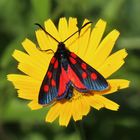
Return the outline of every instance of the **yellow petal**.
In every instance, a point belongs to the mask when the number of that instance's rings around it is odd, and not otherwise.
[[[81,105],[79,100],[73,100],[72,103],[72,113],[74,121],[81,120],[83,115],[81,112]]]
[[[32,41],[27,38],[22,42],[22,45],[29,55],[31,54],[35,55],[34,54],[36,55],[36,51],[37,49],[36,46]],[[37,51],[37,52],[38,52],[39,51]]]
[[[90,109],[89,103],[88,102],[85,96],[84,96],[80,99],[81,103],[81,114],[83,115],[87,115],[89,113]]]
[[[91,27],[90,29],[91,24],[90,24],[85,27],[80,31],[79,42],[77,55],[82,58],[83,58],[88,47],[89,40],[90,34]],[[83,26],[86,22],[87,23],[90,21],[86,19],[85,20],[83,24]]]
[[[64,41],[68,36],[68,27],[66,18],[60,18],[59,22],[58,29],[60,35],[61,41]]]
[[[33,90],[31,90],[29,91],[25,89],[21,89],[17,91],[18,93],[18,97],[21,98],[29,100],[37,100],[38,98],[39,91],[38,93],[36,90],[36,92]]]
[[[36,79],[32,79],[31,77],[23,75],[15,74],[9,74],[7,77],[9,81],[12,81],[16,89],[26,89],[35,91],[39,91],[38,90],[40,86],[40,82],[35,80]]]
[[[26,75],[14,74],[9,74],[7,77],[9,81],[15,81],[23,83],[27,84],[26,83],[29,82],[28,84],[37,84],[35,85],[39,84],[38,85],[41,83],[37,80],[33,79],[33,78]]]
[[[56,51],[57,47],[57,43],[55,42],[54,41],[51,37],[48,36],[50,35],[46,35],[46,33],[42,30],[38,30],[34,33],[36,33],[36,37],[38,42],[41,49],[42,50],[52,49],[52,50]],[[50,44],[53,42],[54,42],[54,45]]]
[[[34,100],[32,101],[27,105],[33,110],[37,110],[42,108],[43,106],[37,103],[39,102],[36,100]]]
[[[72,52],[73,52],[77,53],[78,49],[78,38],[79,34],[77,32],[76,34],[68,39],[65,43],[67,48]],[[72,35],[72,34],[78,30],[77,23],[77,19],[75,18],[71,18],[70,16],[68,23],[68,37]]]
[[[60,112],[59,123],[61,126],[67,126],[69,122],[72,115],[71,113],[72,105],[71,107],[72,104],[71,103],[67,101],[67,102],[64,103],[62,107]]]
[[[21,62],[30,64],[29,58],[30,59],[29,55],[28,55],[25,53],[18,50],[15,50],[12,56],[18,61]]]
[[[84,96],[79,100],[81,103],[81,114],[83,115],[87,115],[89,113],[90,109],[89,103],[88,102],[85,98]]]
[[[45,30],[50,34],[57,40],[60,42],[61,41],[59,32],[58,31],[53,22],[49,19],[50,20],[45,21]],[[50,47],[52,47],[52,49],[56,50],[55,49],[57,48],[58,44],[58,42],[57,42],[49,36],[48,37],[50,40]]]
[[[123,50],[120,50],[116,52],[107,58],[106,60],[101,67],[99,67],[98,71],[106,78],[110,76],[115,72],[124,64],[124,60],[123,60],[127,55],[127,53],[125,49],[121,49]]]
[[[46,21],[45,22],[45,28],[48,33],[49,33],[59,41],[62,41],[60,39],[60,35],[56,27],[53,22],[49,19]]]
[[[116,111],[119,109],[119,105],[116,103],[100,95],[95,94],[94,97],[97,101],[105,105],[104,106],[104,107],[111,110]]]
[[[39,61],[41,65],[43,65],[45,68],[49,66],[48,65],[50,61],[51,57],[52,59],[53,54],[45,52],[42,52],[36,48],[36,46],[33,42],[28,39],[25,39],[22,43],[22,44],[24,48],[33,60],[37,62]]]
[[[46,60],[42,58],[39,54],[35,57],[31,57],[25,53],[21,52],[22,51],[15,50],[13,54],[13,57],[18,61],[25,64],[31,65],[31,66],[35,68],[33,69],[40,69],[38,68],[46,70],[48,65],[50,65],[47,63],[47,61],[48,63],[51,58],[51,56],[49,55],[46,56]],[[42,61],[46,61],[46,63],[46,65],[44,62]]]
[[[100,68],[98,67],[101,66],[111,52],[116,40],[117,40],[118,36],[119,36],[119,32],[116,30],[114,30],[108,34],[103,40],[100,44],[96,51],[95,52],[91,57],[92,57],[91,66],[95,68],[96,69]]]
[[[98,101],[97,99],[96,101],[96,97],[93,95],[88,95],[90,96],[85,96],[86,99],[88,104],[90,105],[88,106],[91,106],[96,109],[98,110],[104,107],[103,103]]]
[[[59,102],[58,102],[52,106],[51,107],[47,114],[45,121],[48,122],[52,122],[59,116],[61,109],[63,105]]]
[[[13,56],[14,57],[20,62],[21,62],[18,67],[19,69],[28,75],[30,75],[30,76],[35,78],[39,80],[43,80],[42,79],[44,76],[46,72],[49,65],[49,60],[50,62],[51,57],[50,55],[46,55],[46,59],[40,55],[39,56],[39,52],[37,56],[36,54],[35,57],[32,57],[20,51],[16,51],[18,50],[14,51]],[[32,50],[32,53],[34,53],[36,52]],[[26,46],[26,50],[27,48],[29,46]],[[29,52],[29,49],[28,50]],[[31,55],[31,52],[30,53]]]
[[[115,92],[120,89],[123,89],[129,87],[130,81],[121,79],[110,79],[112,80],[107,80],[108,84],[109,82],[110,88],[105,94],[109,94]]]
[[[27,84],[19,83],[21,82],[12,81],[13,84],[16,89],[24,89],[30,91],[28,92],[33,91],[38,92],[39,90],[39,86],[35,88],[30,86],[30,88]],[[35,85],[35,84],[34,83],[34,85]]]
[[[79,108],[78,106],[79,109],[78,110],[80,111],[79,115],[80,113],[82,118],[83,115],[87,115],[89,113],[90,109],[90,107],[87,100],[86,101],[86,96],[82,96],[84,95],[78,91],[74,89],[73,94],[72,101],[72,105],[74,101],[75,103],[74,104],[78,103],[77,102],[78,99]],[[74,107],[75,110],[75,106],[71,106]]]
[[[94,91],[93,94],[98,94],[103,95],[104,94],[108,94],[118,91],[119,89],[123,89],[129,87],[129,85],[130,81],[122,79],[110,79],[112,80],[107,80],[107,81],[109,85],[110,86],[108,90],[98,92]]]
[[[23,64],[25,63],[21,63],[18,65],[18,69],[31,77],[32,77],[37,80],[42,81],[44,77],[47,70],[48,69],[43,69],[42,67],[42,69],[36,66],[37,65],[32,66],[34,65]]]
[[[96,23],[96,24],[91,33],[91,35],[89,41],[88,47],[85,53],[84,59],[88,64],[92,63],[90,62],[93,61],[92,57],[90,57],[94,55],[93,54],[97,48],[102,38],[103,34],[105,30],[106,24],[106,22],[101,19]]]

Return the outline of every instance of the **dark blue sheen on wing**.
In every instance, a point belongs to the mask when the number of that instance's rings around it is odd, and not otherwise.
[[[69,100],[70,99],[72,98],[73,92],[74,89],[72,85],[71,85],[68,90],[67,93],[68,94],[64,97]]]

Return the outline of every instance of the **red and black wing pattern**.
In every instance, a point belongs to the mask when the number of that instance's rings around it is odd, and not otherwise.
[[[40,88],[39,97],[39,101],[38,99],[39,104],[48,104],[54,100],[56,99],[60,99],[64,97],[66,95],[68,88],[70,84],[69,80],[66,74],[66,72],[61,65],[60,61],[58,61],[59,56],[58,55],[54,55],[51,60],[49,66],[49,67],[42,83]]]
[[[71,95],[73,91],[73,87],[77,89],[78,91],[82,92],[86,92],[90,90],[100,91],[104,90],[108,88],[108,84],[107,82],[102,75],[90,66],[87,64],[75,54],[67,50],[68,54],[67,53],[67,58],[66,62],[63,62],[67,66],[67,70],[62,66],[62,61],[60,60],[61,58],[57,53],[54,55],[50,62],[48,70],[41,85],[39,95],[39,104],[41,104],[43,105],[51,103],[54,99],[58,99],[59,100],[65,98],[65,97],[68,98],[70,97],[66,97],[70,94],[68,93],[69,91]]]
[[[68,70],[69,79],[70,79],[74,87],[81,92],[86,92],[90,90],[100,91],[104,90],[108,88],[108,84],[104,77],[98,72],[96,70],[86,63],[80,58],[75,54],[71,52],[69,52],[68,59],[69,63]]]

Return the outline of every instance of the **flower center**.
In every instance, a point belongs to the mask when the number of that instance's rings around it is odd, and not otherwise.
[[[88,93],[81,93],[76,90],[74,90],[73,93],[72,98],[68,101],[72,102],[74,100],[78,100],[82,98],[83,96],[88,95],[90,94]]]

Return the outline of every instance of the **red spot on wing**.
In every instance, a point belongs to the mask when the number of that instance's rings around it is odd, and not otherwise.
[[[87,74],[88,73],[84,72],[83,71],[82,76],[84,79],[87,78]]]
[[[56,83],[54,79],[51,80],[51,85],[54,86],[56,86]]]
[[[81,66],[85,71],[87,68],[87,64],[83,63],[82,62]]]
[[[70,55],[74,58],[77,58],[77,55],[72,52],[71,53]]]
[[[51,64],[55,64],[54,63],[56,59],[55,57],[52,57],[51,62],[50,60]]]
[[[81,82],[79,78],[76,74],[69,65],[68,68],[68,76],[70,80],[71,80],[74,85],[75,86],[80,89],[86,89],[86,88],[82,82]]]
[[[74,64],[78,63],[77,62],[74,58],[71,57],[69,58],[71,63]]]
[[[96,80],[97,78],[97,74],[93,72],[94,73],[90,73],[92,74],[90,75],[93,80]]]
[[[44,85],[43,90],[45,91],[43,92],[48,92],[49,90],[49,86],[48,85]]]
[[[65,93],[67,84],[68,84],[69,80],[68,76],[66,72],[63,67],[62,67],[60,76],[59,85],[58,95],[59,97],[63,95]]]
[[[58,60],[56,60],[54,64],[54,68],[57,69],[58,67]]]
[[[47,75],[49,79],[52,77],[52,72],[48,71]]]

